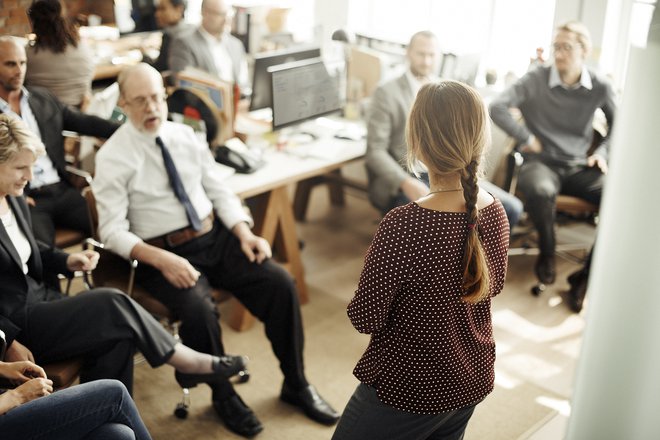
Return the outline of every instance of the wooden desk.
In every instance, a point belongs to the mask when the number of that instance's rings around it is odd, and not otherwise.
[[[291,153],[279,151],[268,151],[265,156],[267,163],[263,168],[252,174],[236,174],[229,178],[227,182],[230,188],[243,199],[253,199],[255,203],[253,213],[255,224],[254,232],[262,236],[270,243],[277,258],[289,271],[295,280],[301,304],[307,303],[309,298],[300,251],[293,207],[288,195],[288,184],[307,185],[307,195],[309,195],[309,182],[322,176],[338,172],[344,166],[363,157],[366,150],[366,141],[350,141],[327,138],[315,141],[312,149],[321,148],[331,149],[336,153],[332,159],[311,157],[303,158]],[[237,329],[249,328],[254,318],[243,308],[243,314],[233,310],[231,327]],[[234,306],[243,307],[239,302]]]

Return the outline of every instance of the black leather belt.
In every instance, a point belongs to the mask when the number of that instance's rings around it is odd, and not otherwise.
[[[201,230],[197,231],[190,227],[180,229],[160,236],[145,240],[146,243],[159,248],[171,248],[176,247],[208,233],[213,229],[214,215],[212,211],[206,218],[202,220],[202,225]]]

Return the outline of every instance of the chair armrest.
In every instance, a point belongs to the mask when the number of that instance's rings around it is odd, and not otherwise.
[[[93,180],[92,175],[88,172],[75,167],[71,165],[67,165],[65,169],[73,178],[69,179],[71,184],[75,187],[81,189],[87,186],[91,186]],[[84,181],[81,184],[80,180]]]
[[[503,188],[508,192],[515,195],[517,189],[517,185],[520,172],[522,166],[524,161],[523,155],[517,149],[513,149],[509,154],[507,158],[507,168],[506,177]]]
[[[89,239],[85,241],[86,249],[96,250],[100,255],[99,262],[93,273],[95,285],[99,287],[112,287],[120,289],[132,297],[135,285],[135,276],[138,265],[138,261],[134,259],[127,260],[115,253],[105,248],[103,243],[93,239]]]

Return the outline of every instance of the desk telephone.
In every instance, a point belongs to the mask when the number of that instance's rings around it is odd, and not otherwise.
[[[255,152],[251,151],[242,141],[237,138],[231,138],[222,145],[218,146],[215,150],[215,159],[217,162],[235,169],[238,173],[249,174],[261,168],[266,163]]]

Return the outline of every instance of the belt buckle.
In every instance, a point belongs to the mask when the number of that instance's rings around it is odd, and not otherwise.
[[[172,233],[165,235],[164,240],[168,247],[173,248],[181,244],[182,244],[182,242],[178,242],[176,243],[173,241],[177,241],[173,238],[179,233]]]

